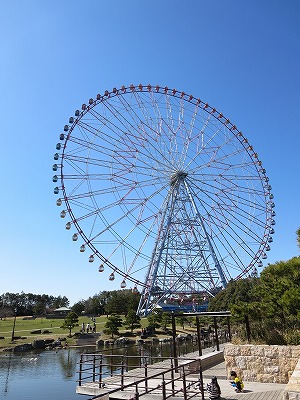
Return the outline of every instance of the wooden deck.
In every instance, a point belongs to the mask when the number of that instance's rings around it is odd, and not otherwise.
[[[100,400],[132,400],[138,398],[145,400],[159,400],[163,399],[163,386],[165,386],[165,392],[169,400],[200,399],[209,399],[205,390],[203,396],[198,388],[194,386],[199,380],[199,367],[201,362],[204,388],[210,380],[212,376],[217,376],[221,388],[223,400],[235,400],[239,399],[250,400],[283,400],[283,392],[286,385],[282,384],[270,384],[255,382],[245,382],[245,389],[243,393],[235,393],[226,376],[226,370],[222,351],[218,352],[211,352],[199,357],[196,352],[183,357],[178,360],[179,372],[170,371],[171,364],[170,360],[166,360],[147,367],[147,380],[144,379],[145,373],[145,368],[136,368],[129,371],[124,374],[122,382],[120,375],[104,378],[99,388],[99,382],[88,382],[77,387],[76,393],[95,396]]]

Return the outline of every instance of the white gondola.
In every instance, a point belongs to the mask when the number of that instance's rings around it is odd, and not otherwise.
[[[124,279],[121,283],[121,285],[120,285],[123,290],[126,286],[126,283]]]
[[[116,278],[115,277],[114,273],[111,273],[109,277],[109,280],[112,281]]]
[[[66,227],[67,230],[70,230],[71,226],[71,222],[68,222],[65,227]]]
[[[98,269],[99,272],[103,272],[104,270],[104,266],[105,265],[101,264]]]

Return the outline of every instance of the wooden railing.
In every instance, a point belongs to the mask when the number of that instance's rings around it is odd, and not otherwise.
[[[101,354],[81,354],[78,386],[90,385],[91,383],[101,389],[101,393],[93,397],[94,400],[104,395],[110,395],[119,391],[131,393],[133,399],[138,399],[149,393],[155,394],[161,399],[166,399],[179,394],[186,400],[191,399],[201,394],[204,400],[203,389],[203,384],[201,362],[200,358],[181,358],[177,359],[178,364],[177,366],[173,357],[152,359],[153,364],[148,364],[147,360],[141,361],[140,356],[131,356],[109,355],[109,360]],[[114,370],[110,371],[112,358],[114,361]]]

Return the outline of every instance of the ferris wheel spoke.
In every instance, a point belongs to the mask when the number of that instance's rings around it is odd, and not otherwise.
[[[210,210],[213,209],[214,213],[221,217],[225,218],[225,222],[220,225],[219,232],[221,232],[225,229],[229,229],[225,231],[228,232],[228,230],[232,230],[233,234],[230,235],[232,238],[237,236],[237,231],[232,228],[233,227],[238,228],[244,234],[248,233],[248,236],[255,240],[258,240],[258,236],[253,231],[249,232],[249,227],[243,220],[247,221],[247,215],[239,211],[240,209],[236,207],[227,208],[226,213],[226,217],[223,211],[225,206],[218,204],[218,208],[212,208],[211,203],[203,199],[199,199],[199,203],[201,203],[204,210],[205,210],[205,214],[209,216],[208,218],[212,218],[212,214]],[[219,226],[216,222],[221,220],[219,218],[214,219],[214,224],[217,228]],[[239,235],[236,240],[237,244],[242,240]],[[236,219],[238,215],[241,219]],[[219,212],[220,209],[223,212]]]
[[[148,199],[139,199],[137,203],[135,206],[129,209],[118,218],[114,220],[98,233],[93,239],[94,240],[105,232],[110,230],[112,227],[116,225],[129,216],[132,216],[134,212],[138,209],[140,209],[153,197],[158,193],[159,193],[161,189],[160,189],[156,191],[151,195],[150,195]],[[98,213],[99,211],[103,216],[103,211],[114,207],[114,204],[110,204],[105,207],[105,209],[98,209]],[[115,202],[118,203],[120,202]]]
[[[221,209],[226,212],[235,209],[240,210],[240,215],[244,214],[245,218],[248,218],[248,209],[256,207],[254,210],[264,212],[265,209],[263,205],[256,203],[252,200],[252,196],[256,194],[254,190],[253,191],[243,192],[237,193],[237,191],[232,189],[225,190],[224,188],[216,190],[210,185],[206,184],[205,186],[206,192],[206,196],[210,202],[215,204],[215,207],[213,206],[214,211],[216,207]],[[255,221],[258,222],[259,218]]]
[[[231,206],[226,208],[222,205],[218,205],[218,207],[213,208],[210,203],[201,198],[201,203],[203,208],[209,217],[207,218],[212,218],[213,214],[208,210],[212,209],[214,214],[219,216],[214,221],[215,226],[220,228],[220,230],[228,228],[233,230],[233,234],[237,235],[236,231],[231,228],[233,227],[238,228],[244,234],[246,234],[254,240],[258,240],[258,236],[254,231],[249,232],[249,225],[243,222],[243,218],[246,221],[247,214],[240,212],[238,207]],[[223,218],[224,222],[219,225],[215,222],[219,221],[220,222]],[[257,219],[257,223],[261,224],[260,220]],[[242,240],[238,236],[238,241]],[[227,215],[223,214],[225,209],[226,214]],[[240,216],[240,219],[236,218]]]
[[[168,164],[167,159],[162,152],[160,152],[153,142],[147,139],[148,134],[143,127],[147,126],[147,128],[152,134],[153,130],[152,126],[148,126],[143,122],[139,120],[140,127],[139,125],[139,130],[136,130],[128,120],[126,119],[126,125],[123,121],[123,116],[118,114],[118,112],[114,110],[114,114],[120,123],[126,127],[127,124],[129,124],[131,130],[130,133],[123,131],[124,135],[126,133],[126,137],[124,136],[124,141],[120,147],[119,146],[120,153],[124,152],[124,146],[128,147],[132,153],[132,146],[136,147],[136,143],[140,141],[139,145],[143,145],[137,150],[139,154],[144,155],[151,158],[153,157],[153,149],[155,154],[159,154],[162,162],[164,158]],[[140,133],[145,132],[145,135],[141,138]],[[135,119],[138,116],[134,115]],[[134,135],[133,137],[133,133],[137,133]],[[144,145],[147,144],[147,146]]]

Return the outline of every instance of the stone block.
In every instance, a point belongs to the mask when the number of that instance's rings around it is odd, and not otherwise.
[[[244,356],[251,356],[252,354],[254,345],[244,345],[246,346],[241,346],[240,350],[240,354]]]
[[[292,358],[296,358],[298,361],[300,358],[300,345],[296,346],[291,346],[290,351],[291,349],[291,356]]]
[[[278,356],[281,357],[287,358],[288,356],[288,358],[292,357],[292,346],[278,346]]]
[[[260,374],[264,373],[264,365],[261,361],[261,360],[256,358],[250,363],[249,364],[249,370],[251,370],[253,374],[256,373],[256,374]]]
[[[240,348],[239,346],[231,345],[225,345],[224,348],[224,356],[235,356],[240,355]]]
[[[238,368],[242,370],[247,369],[248,365],[247,362],[247,358],[243,356],[238,356],[235,358],[235,362]]]
[[[252,355],[257,356],[264,357],[265,353],[265,347],[261,345],[257,345],[259,346],[253,346],[252,351]]]
[[[264,353],[265,357],[272,358],[272,359],[274,358],[278,358],[278,346],[274,346],[276,345],[272,346],[266,346],[264,349]]]
[[[271,366],[267,366],[264,368],[264,372],[267,374],[272,374],[270,375],[278,374],[280,370],[278,365],[275,365]]]

